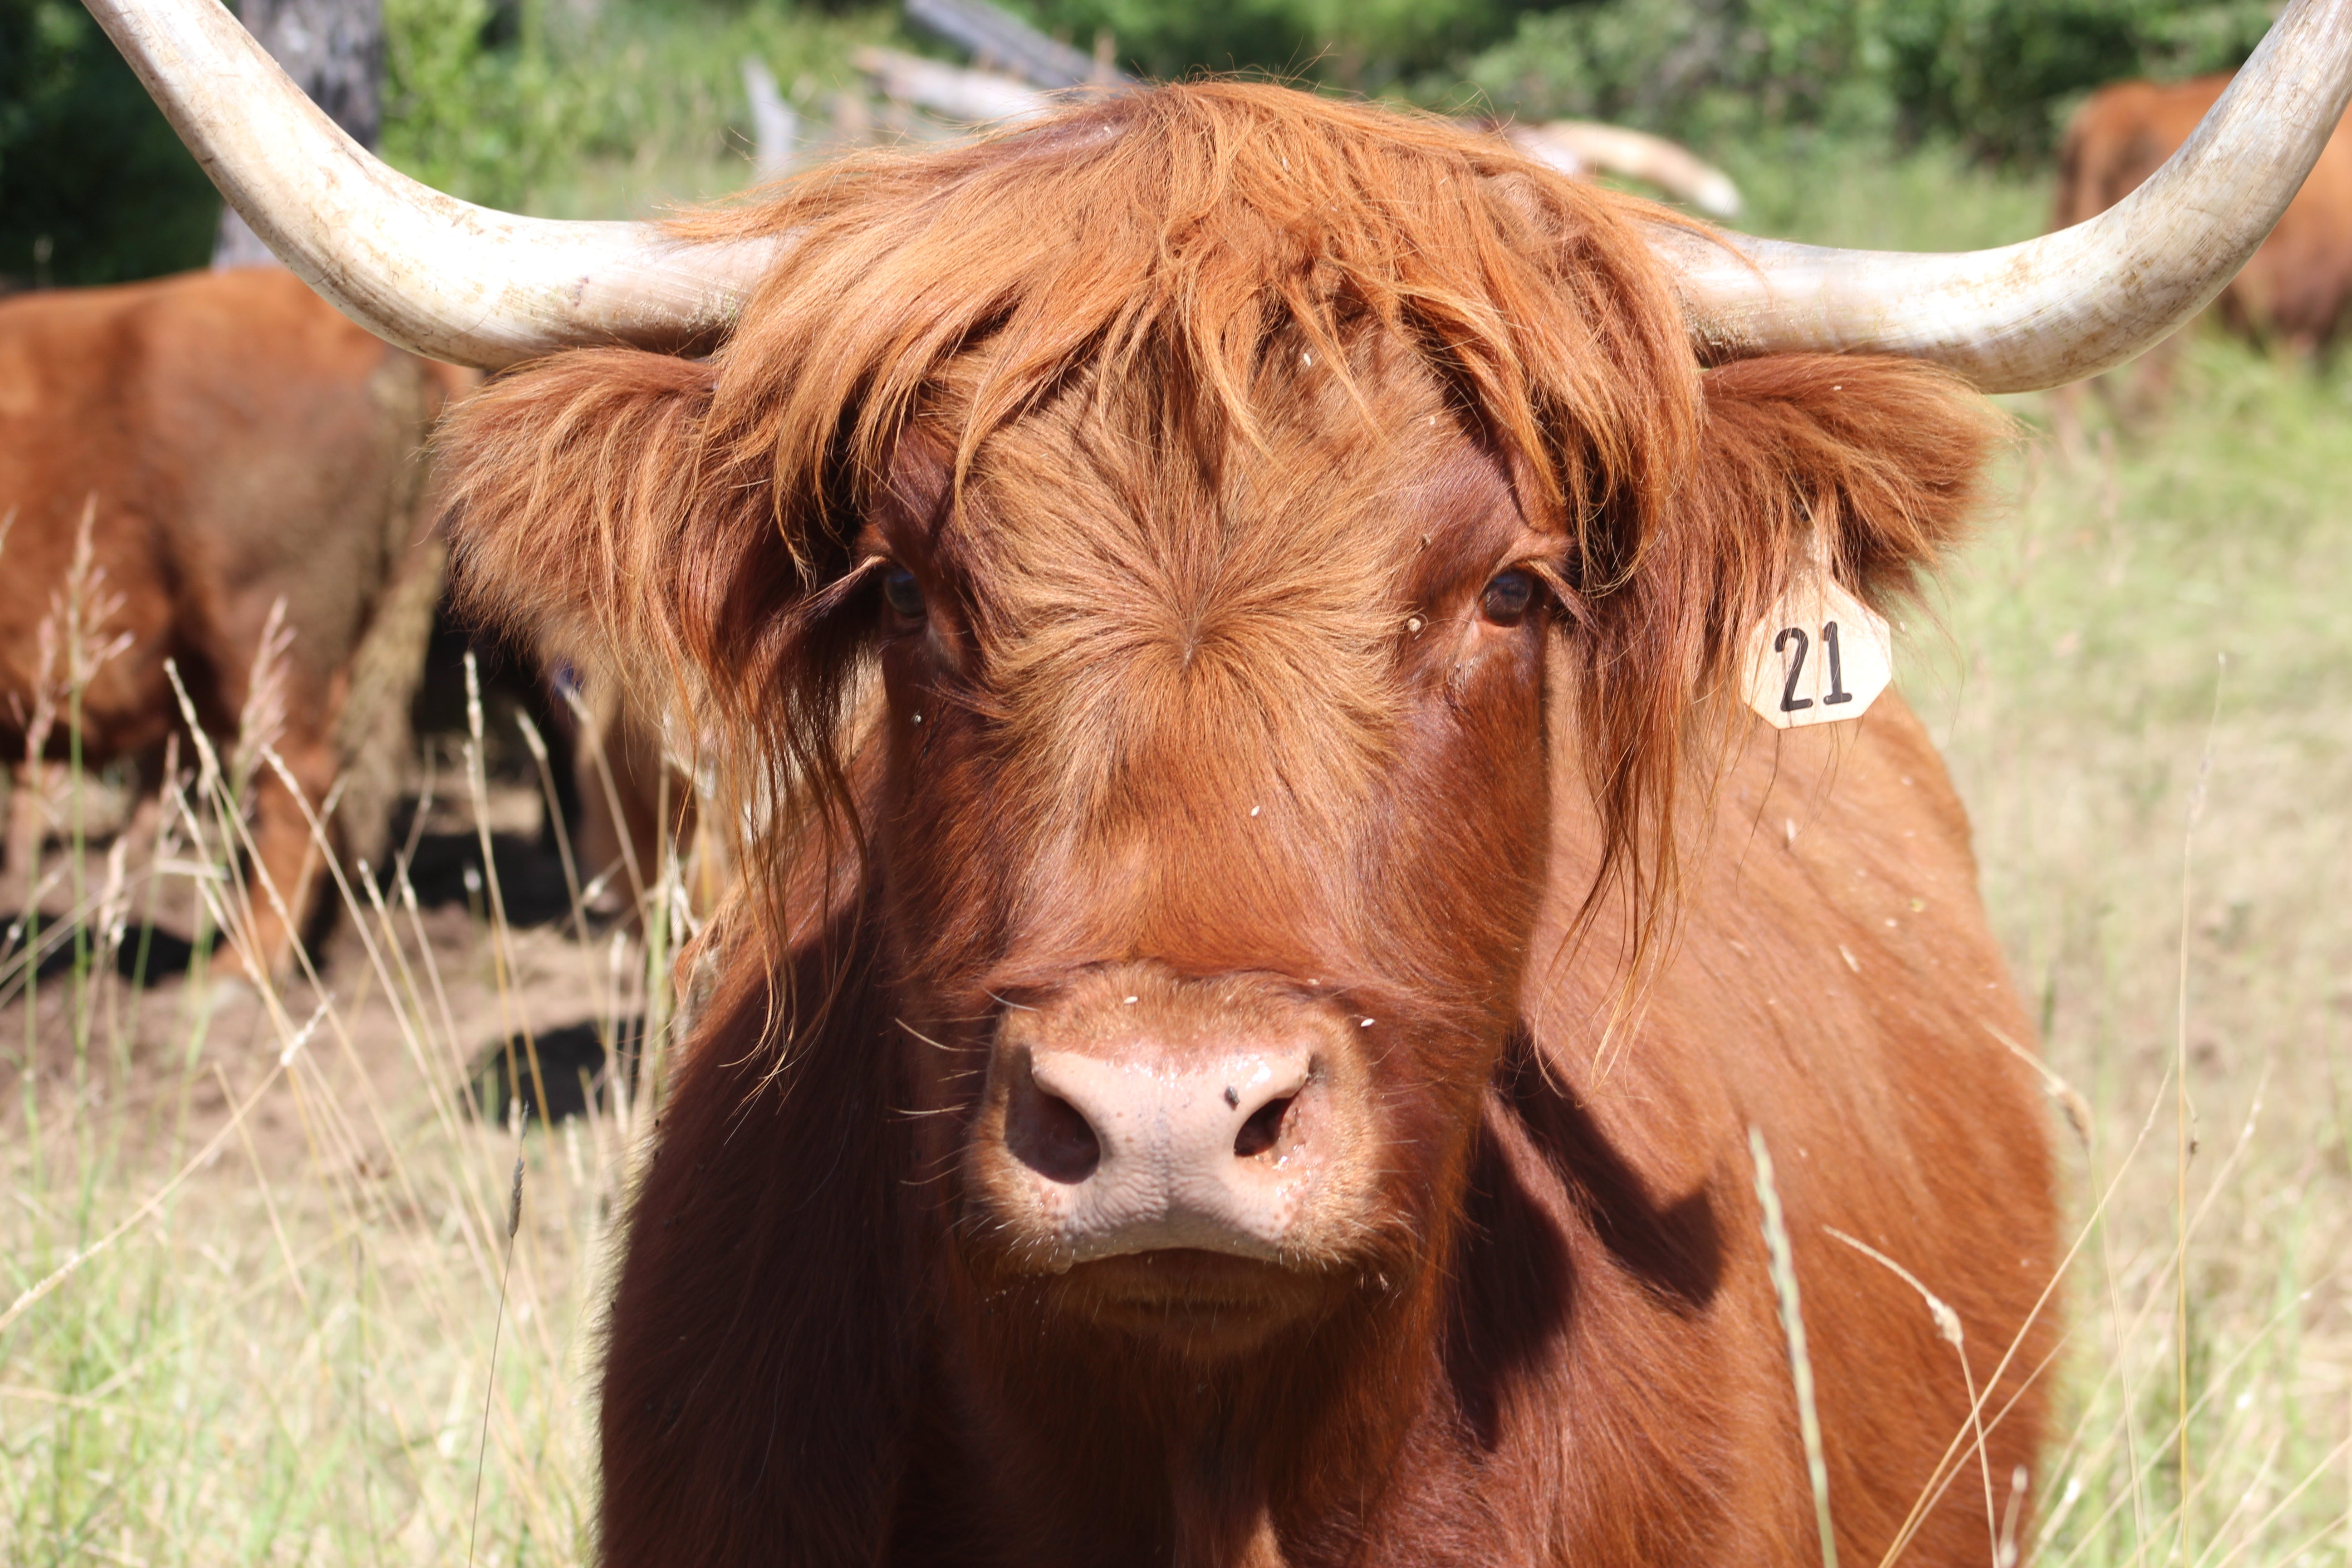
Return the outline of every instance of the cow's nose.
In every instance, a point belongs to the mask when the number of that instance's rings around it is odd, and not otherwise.
[[[1268,1259],[1278,1257],[1315,1173],[1318,1076],[1307,1047],[1235,1048],[1174,1058],[1146,1050],[1115,1057],[1013,1046],[994,1064],[1003,1074],[1003,1172],[1059,1258],[1067,1262],[1170,1248],[1192,1248]]]

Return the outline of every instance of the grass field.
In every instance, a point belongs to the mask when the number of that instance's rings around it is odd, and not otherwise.
[[[1975,819],[1987,905],[2045,1035],[2076,1255],[2062,1439],[2032,1485],[2041,1510],[2020,1554],[2046,1564],[2352,1564],[2352,1314],[2343,1267],[2352,1238],[2352,382],[2202,340],[2187,353],[2168,420],[2118,435],[2092,403],[2079,441],[2051,440],[2046,399],[2025,399],[1981,533],[1906,628],[1903,685],[1937,734]],[[649,944],[502,922],[492,885],[436,906],[394,885],[382,904],[356,889],[322,980],[264,997],[226,981],[226,958],[147,990],[68,973],[0,981],[0,1052],[16,1085],[0,1132],[0,1563],[561,1563],[583,1559],[593,1513],[593,1332],[613,1222],[660,1075],[612,1109],[548,1131],[483,1123],[455,1089],[487,1046],[510,1033],[662,1014],[666,922]],[[1943,158],[1803,149],[1738,167],[1765,226],[1854,244],[1959,246],[2015,238],[2038,227],[2045,194]],[[98,819],[51,904],[79,899],[135,952],[151,898],[184,934],[199,901],[233,921],[237,889],[211,872],[235,829],[229,781],[189,787],[147,864],[114,863]],[[460,746],[442,759],[421,845],[531,822],[530,791],[478,779]],[[522,1163],[520,1225],[509,1235],[510,1179]]]
[[[2344,1563],[2352,1552],[2345,1437],[2352,1426],[2352,1329],[2343,1273],[2352,1233],[2347,1143],[2352,1124],[2352,921],[2344,912],[2352,861],[2352,621],[2339,607],[2352,572],[2352,512],[2339,478],[2352,462],[2352,382],[2280,368],[2229,345],[2200,343],[2189,353],[2181,407],[2141,442],[2096,441],[2075,461],[2034,441],[2007,468],[2008,506],[1949,576],[1938,627],[1916,626],[1908,689],[1935,726],[1975,824],[1986,900],[2021,987],[2040,1008],[2046,1060],[2088,1107],[2086,1138],[2069,1150],[2072,1209],[2087,1239],[2077,1261],[2070,1394],[2074,1432],[2044,1486],[2059,1492],[2045,1562]],[[2179,1410],[2184,1379],[2190,1405],[2187,1540],[2179,1539]]]

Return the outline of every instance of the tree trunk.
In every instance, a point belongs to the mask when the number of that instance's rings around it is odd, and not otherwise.
[[[381,124],[381,86],[385,44],[381,0],[243,0],[237,10],[247,27],[313,100],[365,149],[376,146]],[[224,207],[213,258],[215,269],[245,265],[276,265],[276,259],[234,209]]]

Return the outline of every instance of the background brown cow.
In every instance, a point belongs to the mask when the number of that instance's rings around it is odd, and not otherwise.
[[[2231,330],[2307,355],[2332,345],[2345,325],[2347,303],[2352,300],[2352,134],[2341,123],[2270,237],[2217,299],[2215,308]],[[2062,228],[2096,216],[2140,185],[2182,144],[2235,76],[2225,71],[2168,85],[2130,80],[2095,92],[2072,117],[2063,144],[2052,227]],[[2168,382],[2175,348],[2165,344],[2142,360],[2136,399],[2142,405],[2161,395]]]
[[[422,446],[438,412],[472,375],[396,351],[342,318],[289,272],[255,267],[110,289],[36,293],[0,302],[0,516],[13,519],[0,552],[0,755],[21,760],[42,714],[51,716],[39,749],[53,763],[68,755],[62,638],[86,517],[88,555],[79,590],[89,645],[104,652],[79,699],[82,760],[92,767],[121,758],[151,764],[181,717],[164,667],[174,661],[203,726],[225,743],[243,733],[249,781],[253,859],[299,922],[321,868],[302,808],[255,749],[273,746],[315,810],[341,774],[351,778],[336,821],[354,850],[370,853],[406,742],[405,712],[438,584],[439,553],[424,543]],[[14,795],[8,871],[21,909],[48,821],[37,778]],[[271,900],[256,891],[243,951],[265,969],[284,960],[290,933]]]

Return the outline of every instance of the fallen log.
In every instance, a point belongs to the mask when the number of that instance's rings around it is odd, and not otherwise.
[[[984,0],[906,0],[905,16],[911,24],[968,52],[977,60],[1040,89],[1054,89],[1089,85],[1128,87],[1135,82],[1100,60],[1047,36]]]

